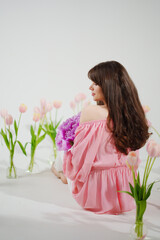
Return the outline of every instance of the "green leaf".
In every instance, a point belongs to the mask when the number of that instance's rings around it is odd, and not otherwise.
[[[151,193],[152,188],[155,182],[154,182],[150,184],[149,184],[147,188],[146,194],[144,198],[146,201],[148,199]]]
[[[134,189],[132,185],[131,184],[130,182],[129,184],[130,188],[133,195],[134,195]]]
[[[38,130],[37,136],[39,136],[42,129],[42,125],[40,123]]]
[[[56,125],[55,128],[56,130],[62,120],[61,118]]]
[[[47,134],[43,134],[42,136],[38,138],[36,142],[36,147],[43,139],[44,141],[44,139],[46,135]]]
[[[22,143],[19,141],[17,141],[21,149],[25,156],[26,155],[27,157],[26,149],[25,151],[25,147],[23,147]]]
[[[121,193],[126,193],[133,197],[134,198],[133,194],[129,193],[131,192],[125,191],[117,191]]]
[[[35,145],[36,143],[36,135],[34,135],[33,137],[32,135],[31,141],[31,145]]]
[[[8,149],[10,150],[9,147],[9,142],[7,136],[4,132],[2,128],[0,134],[1,134]]]
[[[47,132],[42,126],[42,130],[47,134]]]
[[[30,130],[31,136],[34,137],[35,135],[33,128],[33,126],[31,124]]]
[[[11,132],[8,128],[7,130],[8,132],[10,137],[11,149],[14,149],[15,145],[15,141],[13,145],[13,137]]]
[[[16,137],[17,137],[18,129],[17,124],[15,119],[14,122],[14,128]]]
[[[140,186],[140,175],[138,170],[137,181],[139,184]]]
[[[138,193],[137,195],[138,191],[138,187],[137,182],[134,187],[134,197],[135,201],[138,201]]]
[[[143,188],[142,188],[136,178],[136,184],[135,185],[137,196],[137,200],[142,200],[143,198]]]
[[[24,146],[24,149],[26,149],[27,145],[30,143],[31,145],[31,142],[27,142],[26,142]]]

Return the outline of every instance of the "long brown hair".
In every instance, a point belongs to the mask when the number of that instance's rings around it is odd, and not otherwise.
[[[91,69],[88,73],[88,77],[94,82],[101,87],[105,98],[105,102],[107,106],[109,114],[107,120],[107,126],[112,133],[115,145],[118,151],[119,151],[127,155],[129,150],[136,150],[142,147],[146,142],[149,137],[148,127],[144,112],[141,104],[139,98],[137,90],[135,86],[123,65],[115,61],[110,61],[106,62],[102,62]]]

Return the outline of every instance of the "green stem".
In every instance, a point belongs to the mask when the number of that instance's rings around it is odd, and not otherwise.
[[[10,162],[9,173],[8,177],[11,178],[12,176],[12,170],[14,173],[14,178],[18,177],[17,176],[16,171],[13,161],[13,159],[14,153],[10,152]]]
[[[53,146],[54,156],[56,160],[57,154],[57,150],[55,140],[53,142]]]
[[[146,178],[146,184],[148,179],[148,178],[150,174],[152,168],[156,158],[156,156],[153,160],[151,165],[149,169],[148,170],[148,174]],[[151,157],[151,159],[152,159],[152,158]]]
[[[51,111],[50,112],[50,122],[52,122]]]
[[[36,130],[36,123],[35,121],[34,128],[34,133]]]
[[[133,167],[132,168],[132,174],[133,176],[134,186],[134,188],[136,183],[135,178],[135,173]]]
[[[21,112],[20,115],[17,128],[17,134],[18,136],[18,131],[19,127],[22,114]]]
[[[149,174],[149,169],[151,164],[152,158],[150,156],[148,166],[146,170],[146,174],[144,182],[144,190],[146,190],[146,187]]]
[[[20,113],[19,120],[18,121],[17,132],[15,140],[15,143],[17,141],[18,133],[19,128],[20,124],[21,117],[22,113]]]
[[[7,135],[6,123],[5,118],[4,120],[5,132]]]
[[[146,171],[148,167],[149,160],[149,156],[148,154],[147,161],[145,167],[143,179],[143,181],[142,185],[144,185],[144,183],[146,175]]]
[[[146,178],[148,171],[148,169],[150,165],[151,160],[149,156],[148,156],[145,168],[143,179],[143,183],[142,184],[144,187],[144,193],[142,194],[145,194],[145,188],[146,182]]]
[[[143,214],[141,217],[139,213],[141,212],[141,205],[137,203],[136,206],[136,219],[135,223],[136,227],[135,225],[135,230],[137,237],[137,239],[141,239],[143,235]]]
[[[14,149],[11,149],[11,142],[10,133],[9,135],[9,144],[10,158],[10,162],[9,173],[8,177],[11,178],[12,176],[12,169],[14,172],[14,178],[18,177],[17,176],[15,167],[13,161],[14,153]],[[9,133],[10,131],[10,125],[9,127]]]
[[[28,169],[31,173],[33,170],[34,163],[34,159],[36,147],[31,146],[31,158],[30,163]]]

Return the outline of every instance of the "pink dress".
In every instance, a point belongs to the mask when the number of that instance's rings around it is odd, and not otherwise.
[[[126,165],[126,155],[123,154],[117,151],[112,141],[111,134],[106,127],[106,120],[93,120],[95,121],[85,122],[80,124],[76,131],[76,135],[73,147],[64,155],[63,170],[66,177],[72,180],[72,194],[76,201],[85,209],[98,213],[119,214],[123,212],[131,210],[135,207],[134,200],[129,194],[117,192],[120,190],[129,191],[129,182],[133,183],[132,173]]]

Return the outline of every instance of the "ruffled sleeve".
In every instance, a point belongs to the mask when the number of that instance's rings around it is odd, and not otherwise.
[[[70,179],[74,181],[78,181],[84,183],[86,180],[90,172],[97,153],[99,147],[101,143],[101,137],[104,131],[105,131],[104,127],[105,121],[98,121],[100,122],[93,121],[92,123],[88,122],[89,123],[81,123],[77,129],[76,131],[76,135],[74,143],[72,149],[65,153],[64,157],[63,168],[64,174]]]

